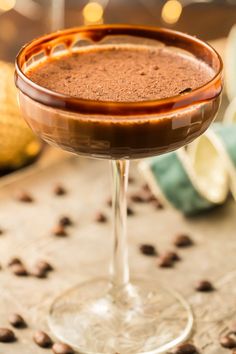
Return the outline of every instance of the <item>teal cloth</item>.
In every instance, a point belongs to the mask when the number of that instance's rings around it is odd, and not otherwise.
[[[218,135],[222,142],[226,150],[234,165],[235,167],[236,165],[236,124],[226,124],[214,123],[213,128],[214,132]]]
[[[168,201],[185,214],[190,215],[196,214],[213,207],[213,204],[204,198],[194,187],[190,179],[176,153],[177,152],[172,152],[167,154],[159,156],[153,158],[149,160],[151,170],[154,178]]]

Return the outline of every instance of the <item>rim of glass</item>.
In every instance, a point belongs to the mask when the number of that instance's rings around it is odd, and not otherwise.
[[[27,96],[36,101],[52,108],[56,108],[66,110],[77,113],[115,115],[152,114],[167,113],[181,108],[185,108],[194,104],[211,100],[220,95],[224,84],[221,82],[223,67],[223,62],[220,56],[214,48],[206,42],[190,35],[177,31],[160,27],[134,25],[120,24],[113,24],[111,25],[103,25],[81,26],[58,31],[40,37],[31,41],[24,45],[17,55],[15,65],[16,69],[15,74],[15,83],[19,90]],[[201,86],[185,94],[173,96],[161,99],[132,102],[122,102],[82,99],[78,97],[66,95],[46,88],[37,84],[28,78],[23,71],[22,66],[34,53],[34,49],[39,48],[46,48],[49,43],[64,37],[66,41],[72,44],[71,38],[75,38],[78,34],[85,35],[86,33],[93,36],[95,45],[100,39],[110,35],[125,35],[157,40],[162,41],[157,35],[169,37],[173,43],[178,40],[189,45],[191,44],[203,49],[208,52],[212,59],[218,61],[218,70],[212,79]]]

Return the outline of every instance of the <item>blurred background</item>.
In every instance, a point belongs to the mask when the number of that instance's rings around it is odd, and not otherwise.
[[[63,28],[82,25],[109,23],[127,23],[168,27],[194,35],[211,42],[222,55],[224,55],[226,39],[236,19],[236,0],[0,0],[0,122],[1,126],[0,135],[0,176],[16,170],[33,162],[40,156],[49,154],[39,154],[44,150],[44,145],[35,137],[22,118],[16,99],[16,90],[14,84],[14,65],[5,62],[13,63],[17,53],[24,44],[38,36]],[[221,121],[228,102],[228,98],[225,94],[217,119]],[[236,66],[232,55],[232,71]],[[235,75],[230,73],[231,80]]]
[[[190,34],[199,36],[206,40],[211,40],[226,37],[236,18],[236,0],[95,0],[93,1],[83,0],[0,0],[0,59],[13,61],[17,52],[24,43],[40,35],[62,27],[78,26],[84,24],[103,23],[126,23],[164,26],[186,32]]]

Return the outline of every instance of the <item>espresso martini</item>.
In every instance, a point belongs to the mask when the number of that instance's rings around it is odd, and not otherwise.
[[[26,121],[39,136],[48,142],[79,155],[111,159],[113,182],[113,252],[109,279],[98,279],[77,285],[59,296],[50,307],[49,316],[49,326],[53,333],[59,340],[73,346],[79,353],[100,354],[120,353],[125,354],[157,354],[169,352],[172,348],[188,338],[193,326],[193,316],[190,308],[181,295],[163,288],[156,277],[152,280],[146,279],[140,268],[139,274],[141,278],[130,278],[126,240],[126,223],[127,209],[126,196],[128,180],[129,159],[158,155],[182,147],[203,133],[208,127],[214,118],[219,106],[222,87],[222,61],[216,52],[207,44],[194,37],[167,29],[125,25],[100,25],[68,29],[47,35],[37,39],[24,46],[16,58],[16,84],[19,90],[19,102]],[[104,248],[109,243],[105,239]]]
[[[31,67],[26,74],[33,82],[52,91],[68,96],[86,100],[113,102],[139,102],[152,101],[179,95],[183,96],[209,82],[215,74],[213,69],[205,63],[186,52],[165,47],[138,45],[113,45],[94,46],[90,49],[85,49],[59,56],[51,57]],[[208,110],[191,112],[191,116],[187,113],[182,111],[178,114],[178,120],[176,120],[176,114],[163,117],[154,115],[144,121],[142,116],[136,117],[135,115],[118,120],[111,116],[107,117],[90,115],[73,117],[67,114],[57,120],[54,113],[52,120],[48,117],[47,121],[39,122],[29,116],[29,123],[36,132],[40,132],[44,139],[54,142],[65,149],[76,153],[106,158],[138,158],[156,155],[173,150],[189,142],[206,129],[212,118],[212,107]]]

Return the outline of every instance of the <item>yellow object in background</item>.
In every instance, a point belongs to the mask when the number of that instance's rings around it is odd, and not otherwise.
[[[164,5],[162,11],[162,18],[166,23],[171,24],[175,24],[179,19],[182,13],[182,9],[183,9],[181,2],[177,0],[168,0]]]
[[[93,1],[95,2],[89,2],[83,9],[84,24],[86,25],[91,24],[99,24],[103,23],[103,18],[104,10],[101,4],[97,2]]]
[[[8,171],[17,169],[25,165],[34,159],[39,153],[41,149],[41,144],[26,124],[20,112],[17,101],[17,91],[14,84],[14,65],[0,61],[0,172]]]

